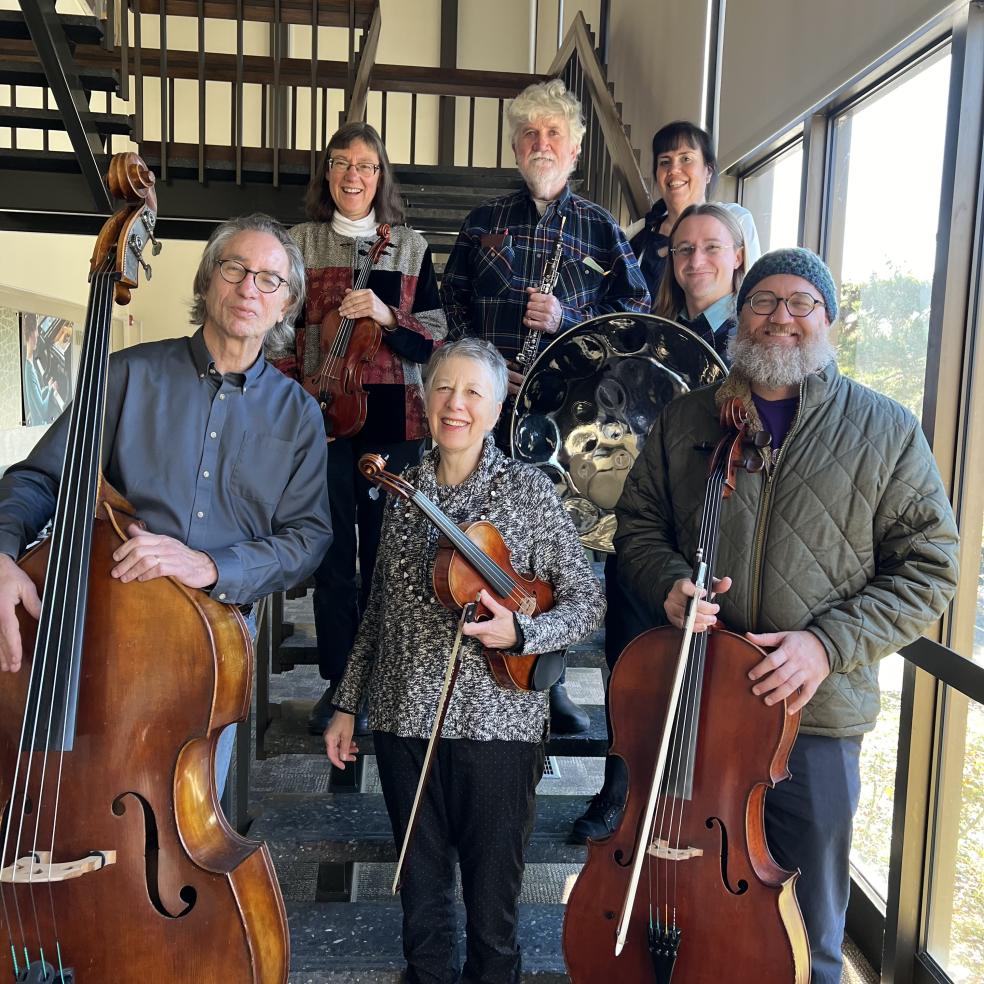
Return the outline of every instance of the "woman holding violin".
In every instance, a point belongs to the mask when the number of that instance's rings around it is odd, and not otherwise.
[[[388,456],[388,468],[396,473],[419,459],[426,427],[419,389],[420,369],[446,331],[430,250],[421,235],[406,226],[399,191],[383,142],[371,124],[347,123],[332,136],[307,192],[305,207],[311,221],[294,227],[290,233],[303,252],[307,274],[305,307],[295,344],[287,351],[267,352],[278,368],[300,380],[322,405],[329,439],[327,479],[335,538],[315,573],[314,608],[321,677],[331,683],[313,710],[308,729],[320,735],[330,718],[331,694],[342,675],[368,595],[378,542],[384,502],[368,498],[369,487],[356,469],[360,454],[369,450]],[[343,391],[353,379],[362,410],[354,420],[343,413],[344,391],[325,392],[324,383],[340,379]],[[353,330],[347,353],[344,331],[338,331],[340,321]],[[356,549],[362,586],[356,582]],[[366,338],[375,335],[375,351]]]
[[[506,395],[507,365],[494,347],[483,340],[468,338],[436,350],[428,365],[425,386],[427,417],[435,447],[403,477],[455,522],[488,520],[501,534],[515,569],[552,585],[554,606],[535,617],[509,610],[485,589],[478,599],[492,617],[462,625],[461,664],[402,870],[403,937],[409,982],[458,980],[453,857],[457,852],[467,917],[467,952],[461,981],[519,981],[517,921],[524,848],[533,828],[535,789],[543,770],[548,697],[545,691],[503,689],[495,682],[482,649],[538,654],[568,646],[600,625],[604,610],[602,591],[548,476],[531,466],[503,456],[491,435]],[[395,837],[400,843],[407,828],[459,618],[439,603],[432,580],[439,532],[415,505],[394,497],[387,506],[368,606],[334,700],[337,710],[325,734],[327,754],[336,768],[355,760],[354,713],[366,699],[383,791]]]

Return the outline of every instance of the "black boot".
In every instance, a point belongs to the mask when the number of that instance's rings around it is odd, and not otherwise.
[[[585,813],[574,822],[569,840],[573,844],[584,844],[589,839],[600,840],[608,837],[617,829],[622,819],[628,784],[628,775],[624,760],[617,756],[607,755],[605,765],[605,775],[602,789],[592,798]]]
[[[333,698],[338,683],[330,682],[322,695],[315,704],[308,718],[307,725],[309,734],[322,736],[333,714]]]
[[[550,687],[549,695],[551,731],[555,734],[578,734],[587,730],[590,725],[590,719],[588,713],[569,698],[563,683],[559,682]]]
[[[586,844],[588,839],[599,840],[607,838],[617,829],[621,821],[624,809],[624,802],[617,802],[606,798],[602,791],[592,798],[585,813],[574,822],[569,839],[570,844]]]

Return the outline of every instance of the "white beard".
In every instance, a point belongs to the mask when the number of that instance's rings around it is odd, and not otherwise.
[[[835,351],[825,333],[792,348],[760,342],[747,337],[734,336],[729,342],[728,353],[733,361],[733,368],[737,369],[751,381],[769,389],[777,389],[789,386],[798,386],[802,380],[822,368],[835,358]]]

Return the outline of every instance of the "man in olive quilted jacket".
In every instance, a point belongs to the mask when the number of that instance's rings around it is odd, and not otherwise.
[[[748,412],[751,430],[769,433],[763,472],[738,472],[735,491],[722,507],[714,600],[699,601],[696,630],[705,631],[716,619],[771,652],[749,672],[751,690],[769,704],[786,699],[789,713],[802,710],[801,728],[788,764],[793,777],[768,792],[764,809],[770,851],[783,867],[802,871],[796,890],[810,939],[814,984],[840,984],[841,944],[850,885],[849,862],[852,822],[860,791],[859,758],[862,734],[873,728],[879,707],[878,664],[938,620],[956,590],[958,530],[933,457],[916,417],[898,404],[838,373],[829,331],[837,315],[837,295],[830,271],[817,255],[802,248],[766,253],[749,271],[738,295],[739,327],[733,343],[733,370],[723,383],[687,394],[667,405],[631,473],[617,507],[619,572],[628,587],[647,602],[654,617],[681,627],[694,589],[692,578],[707,470],[707,451],[719,438],[718,408],[729,398],[739,396]]]

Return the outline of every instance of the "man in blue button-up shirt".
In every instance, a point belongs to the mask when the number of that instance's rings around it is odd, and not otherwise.
[[[147,529],[132,524],[114,558],[113,575],[124,582],[170,576],[221,601],[244,605],[303,580],[314,569],[332,540],[325,480],[326,448],[321,412],[301,387],[267,364],[261,351],[268,331],[287,332],[304,296],[304,265],[297,248],[277,223],[264,216],[253,216],[220,225],[207,245],[195,281],[192,320],[202,327],[192,336],[134,346],[111,357],[103,443],[103,470],[107,480],[131,502]],[[69,422],[68,411],[55,422],[25,461],[10,468],[0,482],[0,670],[18,670],[23,656],[15,610],[19,604],[36,617],[41,606],[32,582],[13,562],[54,515]]]

